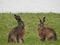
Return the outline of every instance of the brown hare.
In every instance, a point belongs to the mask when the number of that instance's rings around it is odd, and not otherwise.
[[[44,27],[45,18],[44,16],[42,21],[39,17],[40,23],[38,26],[38,35],[39,33],[40,40],[44,41],[49,40],[57,40],[57,36],[55,31],[53,31],[55,30],[49,27]]]
[[[25,30],[24,26],[25,27],[24,23],[21,19],[19,15],[18,17],[15,13],[14,16],[18,23],[18,26],[12,29],[9,34],[8,41],[9,42],[16,42],[23,43],[24,41]]]

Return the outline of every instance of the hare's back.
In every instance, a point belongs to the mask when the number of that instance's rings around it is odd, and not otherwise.
[[[17,35],[18,31],[18,27],[16,27],[12,29],[9,34],[14,35],[12,34]]]
[[[56,32],[55,33],[54,29],[47,27],[45,28],[45,32],[48,36],[48,34],[55,34]]]

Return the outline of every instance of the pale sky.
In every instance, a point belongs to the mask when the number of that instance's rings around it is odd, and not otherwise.
[[[37,13],[42,12],[53,12],[60,13],[60,0],[0,0],[0,12],[14,12],[12,13],[21,12],[39,12]]]

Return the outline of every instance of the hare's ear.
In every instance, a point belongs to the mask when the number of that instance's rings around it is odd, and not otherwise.
[[[14,13],[14,18],[17,19],[17,15],[15,14]]]
[[[16,17],[16,14],[13,15]]]
[[[43,17],[43,22],[45,22],[45,18],[47,17]]]
[[[43,23],[41,19],[39,17],[40,23]]]

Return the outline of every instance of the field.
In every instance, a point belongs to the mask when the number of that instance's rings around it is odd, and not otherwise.
[[[17,15],[21,16],[21,17],[25,24],[26,33],[25,36],[25,40],[24,38],[25,42],[21,44],[19,43],[8,43],[8,37],[9,33],[13,27],[14,28],[16,25],[17,27],[17,21],[15,19],[13,14],[11,13],[0,13],[0,45],[60,45],[60,14],[56,13],[18,13]],[[39,23],[39,18],[41,18],[42,19],[45,15],[46,19],[45,26],[52,27],[54,30],[55,28],[55,30],[57,34],[57,40],[55,41],[40,41],[39,38],[37,30],[37,27]]]

